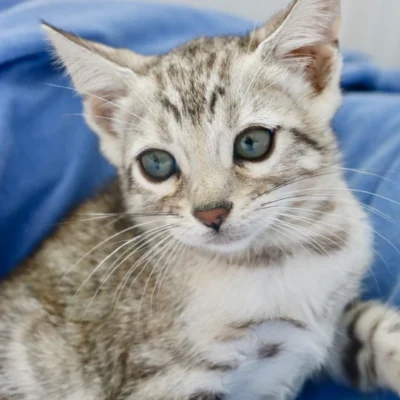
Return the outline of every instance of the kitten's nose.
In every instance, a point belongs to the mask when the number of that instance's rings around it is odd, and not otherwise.
[[[218,232],[222,224],[226,219],[232,208],[232,203],[228,203],[220,204],[217,207],[196,209],[193,211],[193,215],[201,222],[206,226],[211,228]]]

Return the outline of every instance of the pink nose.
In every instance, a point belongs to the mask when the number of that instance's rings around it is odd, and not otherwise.
[[[206,226],[211,228],[218,232],[222,224],[226,219],[229,214],[232,207],[231,203],[215,208],[209,209],[194,210],[193,214],[196,218]]]

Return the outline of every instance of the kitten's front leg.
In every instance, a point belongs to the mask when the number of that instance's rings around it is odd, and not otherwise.
[[[71,336],[77,337],[78,329],[71,324],[67,330],[60,322],[43,313],[39,312],[32,307],[31,313],[21,316],[16,314],[0,317],[0,400],[11,400],[84,400],[104,400],[108,398],[103,393],[102,386],[93,366],[87,368],[90,372],[85,371],[85,365],[82,359],[82,353],[78,353],[70,341]],[[22,304],[37,305],[33,299]]]
[[[226,400],[286,400],[294,398],[303,385],[305,380],[323,364],[328,348],[324,335],[316,334],[301,324],[288,321],[270,321],[251,329],[250,335],[237,343],[237,349],[240,355],[246,355],[246,359],[237,370],[232,371],[226,383]]]
[[[363,391],[372,391],[380,388],[393,390],[400,396],[400,312],[378,302],[354,302],[345,309],[341,321],[335,347],[332,350],[332,354],[329,358],[331,364],[326,367],[333,377],[346,382]]]
[[[307,377],[318,368],[328,347],[305,326],[294,321],[269,321],[256,325],[246,324],[241,326],[231,327],[221,333],[196,356],[196,362],[190,367],[186,365],[171,365],[161,373],[137,385],[135,392],[128,400],[259,400],[287,400],[296,394]]]
[[[227,379],[226,377],[229,372],[208,368],[203,366],[199,366],[175,363],[171,363],[164,369],[152,377],[144,379],[136,383],[133,389],[128,396],[123,394],[115,400],[220,400],[224,399],[224,392],[223,382]]]

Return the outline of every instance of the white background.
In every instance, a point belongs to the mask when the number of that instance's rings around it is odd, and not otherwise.
[[[372,55],[380,65],[400,67],[400,0],[342,0],[343,17],[342,40],[342,48],[362,50]],[[157,0],[165,2],[183,3],[189,5],[206,8],[213,8],[232,13],[256,20],[266,20],[273,12],[287,4],[290,0]]]

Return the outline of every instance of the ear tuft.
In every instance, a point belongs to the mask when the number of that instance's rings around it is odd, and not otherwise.
[[[82,94],[98,94],[102,92],[109,92],[115,89],[119,91],[127,89],[127,80],[132,79],[134,75],[133,71],[125,67],[122,63],[118,63],[116,55],[117,50],[97,43],[82,39],[77,36],[45,23],[42,26],[54,48],[58,59],[66,68],[74,83],[77,90]]]
[[[278,14],[256,32],[256,37],[260,44],[258,48],[264,58],[272,54],[293,68],[304,72],[306,77],[317,92],[322,91],[326,86],[337,64],[338,58],[338,45],[340,21],[340,0],[294,0],[287,8]]]
[[[42,27],[55,50],[57,59],[66,69],[72,80],[76,89],[83,97],[85,108],[85,117],[88,124],[100,137],[100,142],[103,153],[113,165],[117,165],[120,161],[119,151],[120,141],[114,126],[116,112],[122,109],[119,105],[120,100],[127,95],[130,89],[134,84],[137,77],[133,69],[127,67],[131,61],[132,63],[140,57],[127,50],[115,49],[101,44],[86,40],[62,30],[42,21]]]

